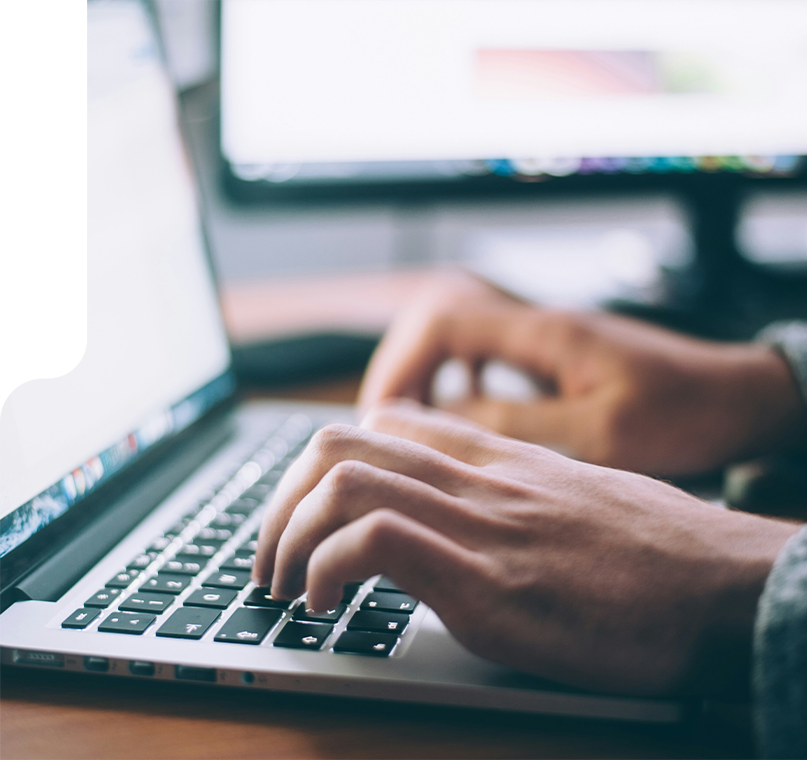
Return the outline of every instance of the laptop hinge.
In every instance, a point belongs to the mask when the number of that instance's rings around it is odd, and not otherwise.
[[[18,601],[25,599],[44,601],[56,601],[113,548],[158,505],[196,470],[207,459],[219,449],[232,432],[230,417],[217,420],[168,455],[158,466],[116,499],[100,517],[8,591],[3,607],[11,600]]]

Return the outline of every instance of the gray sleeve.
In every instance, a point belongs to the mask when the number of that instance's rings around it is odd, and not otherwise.
[[[807,526],[789,540],[775,561],[759,603],[754,632],[754,658],[753,687],[758,738],[763,756],[769,758],[807,758]]]
[[[790,366],[793,375],[801,391],[802,397],[807,403],[807,322],[776,322],[763,329],[756,337],[757,341],[768,345],[780,352]]]

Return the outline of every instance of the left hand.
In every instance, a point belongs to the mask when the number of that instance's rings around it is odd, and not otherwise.
[[[253,578],[279,598],[293,598],[308,590],[308,606],[324,610],[338,603],[344,583],[383,573],[431,607],[460,642],[483,657],[572,685],[635,693],[666,693],[680,688],[721,689],[734,679],[747,679],[747,663],[742,656],[714,657],[714,653],[748,652],[757,601],[776,555],[798,526],[714,507],[667,484],[646,477],[574,461],[540,447],[505,438],[459,418],[423,408],[412,402],[393,402],[371,412],[361,427],[331,426],[321,430],[283,478],[262,526]]]

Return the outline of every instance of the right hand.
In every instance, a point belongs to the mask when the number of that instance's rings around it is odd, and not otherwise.
[[[337,606],[345,584],[383,573],[433,609],[460,642],[477,654],[527,672],[586,688],[653,694],[687,691],[734,694],[746,682],[756,604],[777,554],[800,526],[715,507],[656,479],[573,461],[543,448],[499,436],[459,418],[402,401],[381,405],[366,416],[361,428],[339,425],[322,428],[284,475],[263,520],[252,578],[278,599],[292,599],[308,591],[307,606],[319,611]]]
[[[632,319],[603,313],[575,313],[539,308],[520,302],[467,274],[438,280],[398,316],[373,357],[362,386],[359,405],[365,409],[386,398],[408,397],[428,404],[434,372],[448,359],[459,358],[475,372],[488,360],[498,359],[520,368],[551,391],[526,404],[474,395],[450,409],[505,435],[551,447],[593,463],[659,475],[682,475],[708,471],[733,461],[760,455],[795,440],[804,428],[805,408],[786,362],[770,348],[751,344],[724,344],[688,338]]]

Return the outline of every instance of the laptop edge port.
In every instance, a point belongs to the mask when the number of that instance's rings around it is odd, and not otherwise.
[[[106,657],[89,656],[85,656],[83,661],[84,667],[87,671],[98,672],[107,672],[109,669],[109,661]]]
[[[64,667],[64,656],[60,653],[43,652],[15,649],[13,652],[13,660],[15,664],[31,665],[49,667]]]
[[[129,666],[129,670],[132,675],[150,677],[155,675],[155,666],[153,663],[144,661],[130,661]]]
[[[175,665],[175,678],[181,680],[189,680],[207,682],[216,682],[217,672],[215,668],[204,668],[180,665]]]

